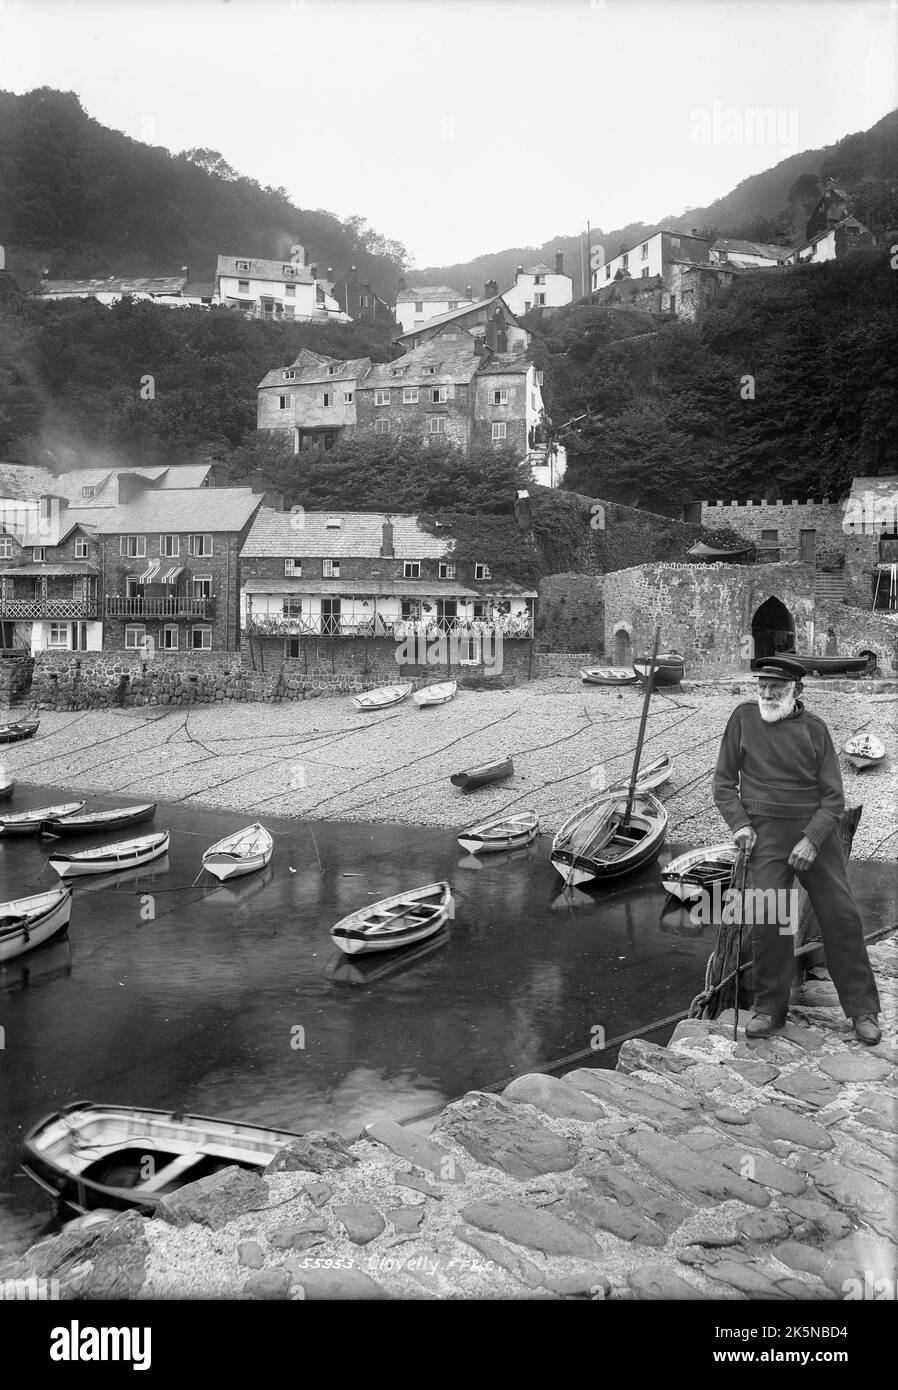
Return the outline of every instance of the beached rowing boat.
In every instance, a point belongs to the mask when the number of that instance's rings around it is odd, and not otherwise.
[[[331,930],[330,934],[336,945],[348,955],[392,950],[424,940],[439,931],[452,916],[454,909],[450,885],[444,881],[400,893],[360,909],[340,920]]]
[[[412,698],[414,703],[421,708],[448,703],[457,693],[457,682],[449,681],[434,684],[423,688],[413,694]]]
[[[512,776],[514,771],[513,759],[507,758],[490,763],[478,766],[452,775],[450,779],[451,783],[462,790],[468,792],[477,788]]]
[[[672,761],[669,755],[663,754],[637,772],[636,791],[650,791],[661,785],[670,779],[673,769]],[[611,785],[607,790],[612,791],[620,789],[626,789],[629,785],[629,780],[622,780]]]
[[[0,743],[10,743],[24,740],[33,737],[39,726],[40,721],[21,721],[0,725]]]
[[[685,671],[684,658],[676,652],[659,653],[655,661],[653,681],[653,686],[672,685],[680,683],[684,677]],[[645,681],[648,671],[649,657],[645,656],[636,660],[633,667],[636,674],[641,680]]]
[[[843,747],[843,751],[848,761],[859,771],[865,770],[878,765],[883,762],[886,752],[885,745],[877,736],[869,735],[858,735],[848,740]]]
[[[635,684],[639,677],[632,668],[610,667],[598,667],[596,668],[581,668],[580,673],[581,678],[584,683],[592,683],[600,685],[623,686]]]
[[[352,697],[357,709],[363,712],[373,712],[391,707],[405,700],[413,689],[413,682],[407,682],[383,687]]]

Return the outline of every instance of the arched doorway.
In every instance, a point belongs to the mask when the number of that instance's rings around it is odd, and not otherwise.
[[[614,634],[614,665],[619,666],[629,666],[632,660],[631,653],[631,639],[630,634],[625,627],[619,627]]]
[[[779,599],[772,597],[759,606],[752,619],[753,654],[756,659],[795,650],[795,623],[788,610]]]

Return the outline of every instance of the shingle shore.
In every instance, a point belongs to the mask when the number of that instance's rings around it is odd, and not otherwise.
[[[601,772],[609,784],[630,774],[641,709],[641,691],[587,686],[575,679],[555,678],[508,689],[460,692],[450,704],[421,711],[410,702],[374,715],[358,713],[350,698],[325,698],[286,704],[218,704],[172,710],[156,707],[64,713],[40,711],[41,728],[33,740],[0,748],[0,762],[18,779],[88,793],[129,795],[244,812],[248,815],[460,827],[495,812],[532,808],[540,812],[542,832],[553,832],[578,804],[592,796]],[[670,814],[668,839],[698,844],[726,838],[727,828],[712,803],[710,780],[723,727],[738,701],[756,697],[753,681],[727,687],[697,687],[653,695],[642,762],[668,752],[674,761],[673,778],[660,792]],[[823,683],[806,693],[808,707],[826,719],[837,747],[858,730],[877,734],[886,743],[887,759],[881,767],[859,775],[842,759],[846,801],[865,807],[854,845],[854,858],[894,859],[898,829],[897,702],[893,695],[832,690]],[[514,777],[467,795],[449,784],[452,772],[510,755],[514,756]]]
[[[230,1168],[170,1195],[148,1221],[130,1211],[92,1225],[76,1224],[0,1268],[2,1280],[58,1279],[62,1299],[504,1299],[571,1298],[614,1300],[882,1300],[896,1283],[898,1103],[898,937],[870,950],[883,1002],[884,1041],[871,1050],[855,1043],[824,971],[802,989],[784,1032],[764,1042],[733,1041],[732,1019],[679,1024],[667,1049],[636,1040],[623,1044],[616,1069],[577,1069],[561,1079],[535,1074],[512,1081],[502,1097],[474,1091],[444,1109],[429,1137],[381,1121],[351,1144],[321,1132],[295,1142],[264,1177]]]

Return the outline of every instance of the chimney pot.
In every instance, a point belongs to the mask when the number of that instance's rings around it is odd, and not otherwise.
[[[469,285],[466,287],[465,294],[466,298],[473,303],[473,287]]]
[[[523,275],[524,271],[523,265],[518,265],[516,268],[516,277]]]
[[[117,474],[117,494],[119,504],[128,504],[151,486],[150,480],[143,476],[133,472],[124,471]]]

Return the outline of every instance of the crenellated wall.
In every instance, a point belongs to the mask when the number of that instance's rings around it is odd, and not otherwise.
[[[763,502],[701,502],[701,524],[711,528],[730,528],[749,540],[761,545],[762,531],[777,530],[781,562],[798,561],[800,557],[800,531],[816,531],[816,553],[818,558],[827,553],[845,554],[846,536],[843,530],[844,505],[825,498],[820,500]]]

